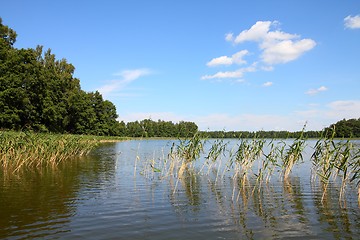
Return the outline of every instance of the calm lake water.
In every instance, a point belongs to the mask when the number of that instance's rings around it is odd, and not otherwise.
[[[346,201],[339,202],[339,188],[336,183],[330,185],[322,203],[323,192],[320,184],[315,184],[311,179],[311,165],[309,153],[315,142],[309,141],[304,156],[304,162],[294,167],[289,180],[285,181],[279,178],[279,174],[275,172],[269,184],[264,184],[254,191],[255,180],[243,187],[226,171],[222,170],[225,165],[225,156],[223,166],[201,169],[202,163],[186,171],[183,178],[179,180],[157,172],[157,168],[148,172],[149,166],[158,161],[166,161],[173,141],[167,140],[135,140],[116,143],[103,144],[87,156],[65,162],[55,168],[48,168],[40,170],[24,170],[14,175],[0,170],[0,239],[26,239],[33,238],[56,239],[291,239],[360,239],[360,211],[355,186],[348,186],[346,190]]]

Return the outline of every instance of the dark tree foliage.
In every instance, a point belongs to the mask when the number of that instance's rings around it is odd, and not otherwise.
[[[358,119],[350,119],[346,120],[346,119],[341,120],[336,123],[331,125],[325,129],[327,136],[330,136],[334,134],[334,137],[341,138],[359,138],[360,136],[360,118]]]
[[[110,101],[104,101],[99,92],[86,92],[81,90],[79,79],[72,77],[75,69],[74,66],[66,61],[66,59],[57,60],[54,54],[52,54],[50,49],[44,52],[41,46],[36,47],[36,49],[17,49],[12,46],[16,41],[16,32],[3,24],[0,17],[0,128],[17,130],[24,129],[31,129],[37,131],[47,131],[59,133],[89,134],[100,135],[117,135],[121,134],[122,124],[116,121],[117,116],[115,107]]]

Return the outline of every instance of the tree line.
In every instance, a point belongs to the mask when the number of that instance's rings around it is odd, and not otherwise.
[[[319,138],[321,135],[322,131],[298,131],[294,132],[284,131],[225,131],[201,131],[200,133],[203,137],[212,138],[268,138],[272,139],[281,138],[298,138],[302,136],[302,137],[307,138]]]
[[[325,128],[325,132],[327,132],[327,135],[334,135],[334,137],[339,138],[350,138],[348,137],[356,138],[360,138],[360,118],[356,119],[350,119],[346,120],[346,119],[341,120],[334,124],[331,124],[329,127]]]
[[[128,122],[126,125],[124,122],[120,122],[124,128],[123,132],[123,136],[136,137],[169,137],[186,138],[191,137],[198,131],[198,127],[194,122],[189,122],[181,121],[177,123],[173,123],[172,121],[164,121],[162,120],[154,121],[150,119],[145,119],[141,121]]]

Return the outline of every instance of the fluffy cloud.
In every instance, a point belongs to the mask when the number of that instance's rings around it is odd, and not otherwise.
[[[316,46],[316,42],[311,39],[300,39],[300,36],[296,34],[292,34],[281,31],[277,29],[271,31],[272,26],[276,28],[279,23],[276,21],[271,22],[269,21],[257,21],[251,28],[247,30],[242,31],[236,38],[232,37],[232,41],[236,44],[239,44],[246,41],[251,41],[258,42],[259,47],[262,52],[260,57],[263,62],[270,65],[285,63],[295,60],[301,56],[305,52],[310,50]]]
[[[269,71],[273,70],[273,65],[287,63],[296,60],[306,52],[314,48],[317,45],[315,41],[307,38],[301,39],[299,35],[284,32],[279,29],[279,22],[275,21],[258,21],[248,29],[241,32],[236,36],[232,33],[225,34],[225,40],[234,44],[237,45],[248,41],[257,43],[259,50],[260,50],[258,60],[256,60],[255,65],[259,62],[262,66],[257,67],[260,70]],[[223,56],[213,59],[207,63],[207,66],[212,67],[221,65],[246,64],[246,61],[242,58],[250,52],[247,50],[243,50],[236,53],[230,57],[228,56]],[[219,72],[213,75],[207,75],[202,77],[202,79],[223,78],[235,78],[242,77],[245,72],[241,69],[235,71]]]
[[[234,43],[238,44],[247,41],[255,41],[259,42],[263,41],[266,37],[269,31],[272,22],[268,21],[259,21],[255,23],[250,29],[242,31],[234,40]]]
[[[314,95],[324,91],[327,91],[328,89],[327,87],[323,86],[320,87],[316,89],[310,89],[306,92],[305,93],[305,94],[310,95]]]
[[[360,28],[360,15],[357,15],[353,17],[353,16],[350,15],[344,18],[344,24],[346,28],[355,29],[356,29]]]
[[[240,65],[242,64],[246,64],[246,61],[242,59],[245,56],[249,53],[247,50],[242,50],[234,54],[230,57],[226,56],[223,56],[216,58],[213,59],[207,63],[207,66],[211,67],[221,65],[229,65],[236,64]]]
[[[270,45],[264,49],[261,58],[266,64],[272,65],[282,63],[286,63],[294,60],[300,57],[303,53],[312,49],[316,44],[313,40],[309,39],[303,39],[298,41],[287,40],[279,41]]]
[[[121,90],[127,85],[133,81],[143,76],[145,76],[151,74],[151,71],[148,69],[134,69],[132,70],[124,70],[118,73],[113,74],[118,78],[116,79],[111,81],[107,84],[97,89],[102,95],[107,95],[116,91],[120,91]]]

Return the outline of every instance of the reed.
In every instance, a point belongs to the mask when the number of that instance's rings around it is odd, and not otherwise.
[[[198,159],[203,151],[204,147],[204,140],[201,138],[199,133],[195,133],[193,137],[189,139],[181,140],[179,145],[177,145],[176,155],[182,162],[178,174],[179,177],[182,177],[183,173],[188,166],[193,162]]]
[[[246,184],[248,177],[252,171],[253,165],[256,160],[259,160],[263,153],[263,148],[265,143],[265,139],[258,139],[255,137],[250,141],[246,139],[242,139],[236,151],[235,156],[235,165],[234,178],[240,177],[240,181],[244,184]]]
[[[161,178],[169,177],[176,180],[174,192],[182,178],[187,176],[189,171],[195,173],[208,175],[209,177],[214,176],[215,183],[226,175],[239,184],[239,193],[249,186],[250,182],[254,184],[252,194],[263,189],[262,183],[269,184],[271,177],[278,175],[285,183],[289,181],[291,173],[296,166],[304,161],[303,156],[305,149],[311,150],[302,134],[297,138],[293,140],[289,140],[264,139],[256,137],[252,139],[241,139],[234,145],[222,139],[217,139],[213,141],[208,141],[195,134],[192,138],[178,141],[172,144],[170,152],[167,157],[162,153],[163,157],[158,158],[154,155],[145,165],[143,175],[148,177],[156,175]],[[312,149],[313,152],[307,152],[305,156],[309,156],[306,160],[311,160],[313,165],[311,177],[313,182],[319,177],[323,190],[322,202],[323,201],[330,183],[333,181],[340,184],[339,189],[339,200],[345,199],[345,192],[349,183],[354,183],[357,187],[359,202],[360,204],[360,153],[359,144],[353,141],[336,140],[332,136],[325,138],[320,138]],[[232,193],[232,199],[239,199],[235,195],[235,187]],[[200,164],[194,164],[199,160]],[[205,145],[211,143],[210,147]],[[202,170],[207,167],[207,171]]]
[[[282,158],[283,177],[285,181],[287,179],[295,164],[299,163],[298,162],[303,160],[303,156],[302,153],[305,147],[305,141],[302,137],[302,136],[298,138],[294,140],[294,141],[289,147],[286,151]]]
[[[355,182],[357,187],[358,193],[358,201],[360,205],[360,149],[357,149],[357,151],[354,155],[354,159],[353,160],[350,164],[351,172],[352,172],[352,176],[350,180],[350,182]]]
[[[264,159],[262,164],[263,172],[263,176],[265,180],[266,183],[269,183],[274,171],[276,167],[280,167],[279,162],[278,164],[278,159],[280,159],[281,154],[286,144],[279,145],[279,143],[275,143],[274,139],[273,139],[267,144],[270,149],[268,153],[266,155],[264,152],[265,159]]]
[[[322,201],[323,201],[330,182],[340,182],[339,201],[345,200],[344,196],[347,184],[355,181],[358,188],[358,198],[360,204],[360,151],[359,147],[349,140],[334,140],[335,133],[335,129],[332,135],[326,138],[320,138],[315,145],[314,152],[311,157],[313,165],[314,171],[323,185],[324,193],[323,191]]]
[[[0,134],[0,166],[4,168],[4,170],[10,170],[14,172],[18,171],[21,167],[38,167],[48,165],[56,165],[65,160],[75,156],[81,156],[86,154],[94,147],[98,144],[98,141],[88,136],[86,137],[83,136],[69,135],[45,134],[24,132],[1,131]]]
[[[199,172],[201,172],[205,165],[209,166],[208,167],[208,175],[212,168],[218,164],[216,172],[216,178],[215,183],[217,179],[218,179],[221,167],[222,161],[222,157],[226,157],[227,150],[227,146],[229,142],[226,142],[222,139],[216,139],[209,150],[208,154],[205,158],[204,164]]]

